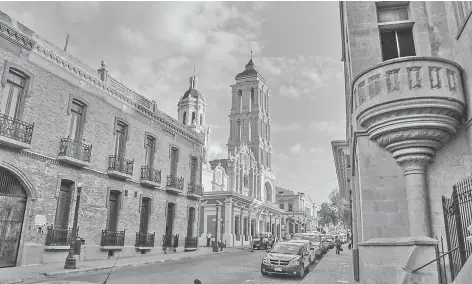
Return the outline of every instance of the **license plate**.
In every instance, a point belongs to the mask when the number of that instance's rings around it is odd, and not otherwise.
[[[275,271],[280,272],[282,271],[282,267],[275,267]]]

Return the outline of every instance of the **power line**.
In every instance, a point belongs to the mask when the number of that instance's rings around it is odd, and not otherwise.
[[[331,182],[338,179],[337,178],[337,177],[334,178],[326,182],[312,188],[304,190],[303,192],[304,192],[318,188]]]

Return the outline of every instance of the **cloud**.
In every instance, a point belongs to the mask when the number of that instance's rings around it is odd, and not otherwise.
[[[309,125],[310,129],[314,131],[331,132],[337,133],[341,132],[341,133],[345,131],[345,126],[344,121],[335,122],[331,121],[311,121]]]
[[[219,157],[221,158],[226,157],[227,152],[226,149],[224,149],[222,144],[218,142],[213,143],[211,142],[210,141],[209,152],[209,158],[211,159],[215,159]]]
[[[294,154],[299,154],[301,152],[302,148],[301,144],[300,143],[296,143],[295,145],[290,148],[290,151]]]
[[[294,132],[303,131],[303,128],[301,123],[299,122],[294,122],[288,125],[272,124],[271,129],[272,132],[280,132],[289,131]]]
[[[136,47],[137,46],[143,48],[147,48],[150,44],[149,40],[143,35],[141,31],[133,31],[129,28],[125,27],[120,27],[119,34],[121,39],[127,44],[132,47]]]
[[[285,85],[281,85],[279,90],[279,94],[282,96],[290,98],[297,98],[300,96],[300,92],[299,91],[296,87],[292,86],[290,86],[283,84]]]
[[[62,8],[62,12],[64,17],[66,17],[69,21],[77,23],[81,23],[88,22],[97,17],[101,9],[100,2],[96,1],[88,1],[86,2],[60,2],[59,4]]]

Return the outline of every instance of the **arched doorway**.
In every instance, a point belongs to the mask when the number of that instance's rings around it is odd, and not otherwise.
[[[272,188],[271,184],[267,181],[265,184],[265,188],[266,198],[267,201],[271,201],[271,202],[273,201],[272,196]]]
[[[0,268],[16,266],[22,230],[26,206],[27,195],[21,183],[14,175],[4,168],[0,168]]]

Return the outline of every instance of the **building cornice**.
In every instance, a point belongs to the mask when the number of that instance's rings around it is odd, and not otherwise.
[[[34,33],[30,38],[14,28],[11,23],[0,22],[0,36],[26,50],[35,54],[48,63],[57,67],[78,79],[80,83],[85,83],[97,90],[129,106],[137,112],[150,118],[157,122],[166,130],[180,135],[201,146],[204,144],[203,136],[193,132],[173,118],[158,109],[155,104],[143,96],[136,93],[111,77],[108,77],[109,84],[98,78],[98,74],[92,74],[76,64],[66,58],[72,56],[65,54],[60,55],[44,44],[40,41],[46,42]],[[14,22],[20,27],[24,27],[25,31],[29,30],[18,22]],[[2,21],[5,21],[5,14],[3,14]]]

